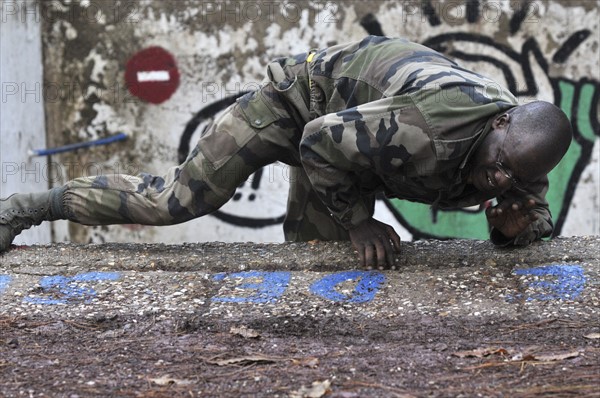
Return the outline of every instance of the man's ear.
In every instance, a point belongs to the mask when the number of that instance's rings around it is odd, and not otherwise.
[[[504,113],[495,118],[491,126],[495,129],[505,129],[508,125],[510,122],[510,114],[506,113]]]

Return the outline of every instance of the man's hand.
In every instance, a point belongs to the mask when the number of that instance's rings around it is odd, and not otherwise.
[[[533,222],[538,219],[538,215],[532,211],[535,207],[535,201],[531,199],[524,204],[520,201],[506,200],[496,206],[486,209],[486,216],[488,221],[492,226],[500,231],[506,238],[513,238],[517,236],[522,232]]]
[[[399,253],[401,240],[400,238],[391,226],[370,218],[353,229],[348,231],[354,248],[358,251],[359,259],[361,266],[372,267],[376,266],[381,268],[387,266],[392,267],[394,263],[394,253]]]

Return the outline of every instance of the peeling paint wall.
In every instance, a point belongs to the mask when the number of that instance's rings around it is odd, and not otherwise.
[[[44,102],[42,96],[42,77],[43,73],[42,60],[41,25],[40,20],[36,18],[36,7],[34,1],[21,1],[20,5],[3,1],[0,6],[0,162],[1,169],[0,188],[0,197],[5,197],[15,192],[34,192],[48,188],[48,176],[50,172],[45,158],[33,158],[28,155],[29,150],[46,147],[46,132],[44,116]],[[15,244],[49,243],[51,239],[50,224],[25,231],[15,240]]]
[[[250,1],[246,2],[150,1],[60,1],[44,2],[40,10],[43,26],[45,99],[49,145],[54,146],[90,140],[125,131],[130,136],[126,142],[51,157],[56,170],[54,185],[80,175],[117,172],[135,173],[142,171],[158,174],[177,163],[177,150],[184,128],[196,112],[210,104],[254,87],[263,79],[264,67],[270,59],[360,38],[379,29],[388,36],[403,36],[436,48],[465,65],[493,77],[511,88],[523,103],[536,98],[554,102],[569,114],[576,128],[576,140],[559,168],[551,176],[552,188],[549,197],[560,234],[600,234],[598,108],[599,84],[599,3],[595,1],[507,1],[476,0],[416,1]],[[282,241],[281,224],[287,197],[287,167],[275,164],[254,175],[253,180],[240,187],[232,200],[218,214],[171,227],[112,226],[91,228],[64,224],[57,226],[57,238],[83,242],[122,241],[176,242],[191,241]],[[377,217],[396,226],[405,239],[433,236],[487,238],[484,214],[472,209],[432,214],[427,206],[398,201],[378,202]],[[165,64],[163,73],[143,77],[165,91],[167,99],[157,98],[152,88],[144,99],[132,94],[125,84],[128,62],[142,50],[157,46],[174,56],[176,71]],[[191,140],[195,141],[202,124]]]

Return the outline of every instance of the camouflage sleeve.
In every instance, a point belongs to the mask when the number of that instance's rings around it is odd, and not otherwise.
[[[315,191],[337,221],[348,230],[372,217],[372,208],[364,201],[364,196],[376,191],[373,186],[378,177],[387,174],[397,172],[398,168],[414,155],[433,155],[432,145],[424,126],[424,120],[414,105],[408,105],[400,99],[386,98],[317,118],[306,125],[300,145],[301,161]],[[413,120],[418,120],[418,127]]]
[[[501,232],[493,227],[490,234],[490,239],[495,245],[502,246],[507,246],[511,245],[520,246],[526,246],[533,242],[542,238],[550,236],[554,228],[548,203],[545,197],[549,186],[547,177],[538,183],[529,187],[530,192],[526,195],[522,195],[509,193],[502,197],[498,198],[499,202],[509,199],[513,200],[518,199],[524,202],[531,199],[535,200],[536,205],[533,211],[538,215],[538,219],[530,224],[527,228],[514,238],[507,238]]]
[[[332,215],[344,228],[350,229],[373,216],[361,199],[359,181],[359,174],[369,167],[369,159],[356,150],[352,150],[353,143],[341,139],[341,131],[339,138],[336,131],[345,129],[344,124],[335,124],[332,116],[317,119],[309,123],[305,128],[305,133],[300,145],[301,160],[304,168],[316,193],[329,210]]]

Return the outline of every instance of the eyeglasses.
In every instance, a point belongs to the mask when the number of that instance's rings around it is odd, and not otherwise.
[[[511,182],[511,188],[521,193],[528,193],[527,188],[526,190],[526,185],[519,181],[515,178],[510,170],[506,167],[504,165],[502,161],[502,155],[504,151],[505,142],[510,130],[511,125],[510,124],[505,134],[505,136],[500,150],[498,156],[496,163],[496,167],[500,172],[503,175]]]
[[[497,161],[496,162],[496,167],[511,183],[511,188],[515,189],[517,191],[522,193],[526,193],[528,192],[524,184],[518,181],[512,174],[502,163],[500,160],[499,160]],[[499,158],[500,159],[501,154],[500,153]]]

